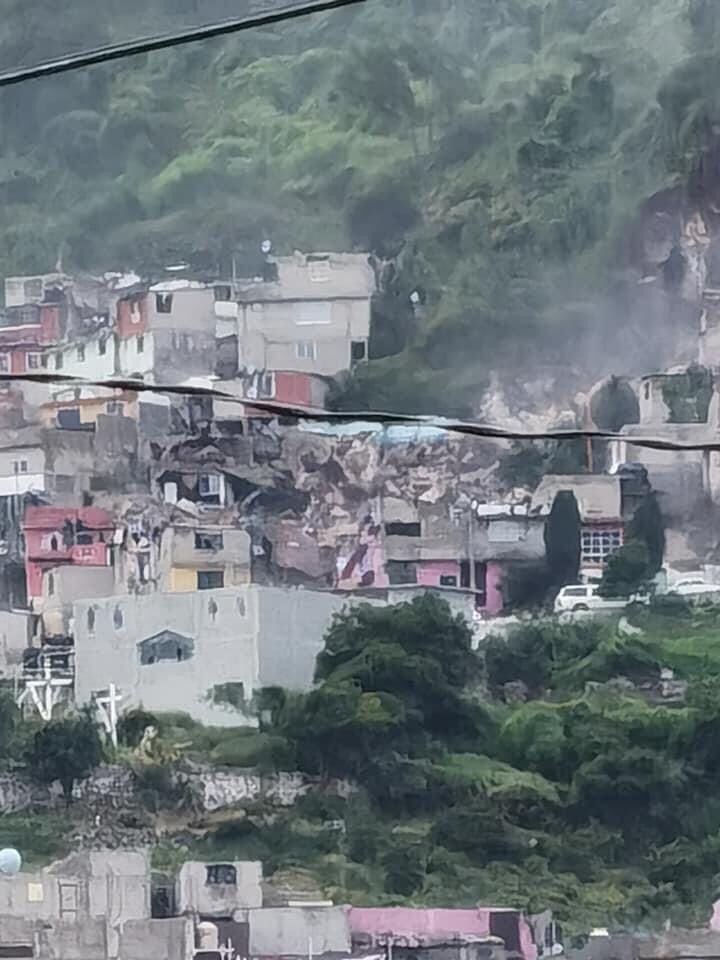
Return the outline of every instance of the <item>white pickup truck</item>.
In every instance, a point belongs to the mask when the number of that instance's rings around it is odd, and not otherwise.
[[[630,603],[634,602],[647,603],[649,598],[644,594],[637,594],[629,598],[604,598],[599,595],[597,586],[593,584],[575,584],[563,587],[558,594],[554,602],[554,610],[556,614],[567,613],[578,613],[590,611],[605,611],[622,610]]]

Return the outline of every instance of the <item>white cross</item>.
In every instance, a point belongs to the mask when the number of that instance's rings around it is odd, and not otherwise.
[[[17,703],[20,707],[29,693],[33,703],[44,722],[49,722],[52,718],[53,709],[58,702],[61,688],[71,686],[73,682],[72,678],[62,677],[53,677],[50,664],[46,661],[43,666],[43,679],[35,679],[26,681],[25,688],[18,697]]]
[[[104,728],[110,737],[114,747],[118,746],[117,735],[117,725],[118,715],[117,708],[119,704],[126,696],[118,692],[115,684],[110,682],[107,694],[99,695],[95,694],[95,701],[100,713]]]

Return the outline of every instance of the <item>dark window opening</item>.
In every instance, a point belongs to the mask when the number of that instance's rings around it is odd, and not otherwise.
[[[77,360],[80,362],[84,362],[85,358],[85,345],[78,345],[76,353],[77,353]]]
[[[385,529],[386,535],[391,536],[421,537],[421,527],[420,523],[412,523],[392,522],[385,524]]]
[[[417,567],[414,562],[400,561],[388,561],[386,566],[389,582],[392,585],[417,584]]]
[[[57,536],[53,535],[50,541],[50,550],[55,553],[59,548],[59,542]]]
[[[218,589],[224,586],[224,571],[197,571],[197,590],[214,589]]]
[[[158,313],[169,314],[172,312],[172,308],[173,298],[172,294],[164,293],[156,293],[156,310]]]
[[[181,662],[191,659],[194,653],[194,642],[191,638],[183,636],[172,631],[166,630],[158,634],[141,641],[138,645],[141,665],[149,665],[162,662]]]
[[[218,533],[195,532],[195,549],[202,550],[221,550],[223,547],[223,533]]]
[[[144,337],[141,335],[137,337],[136,344],[136,352],[139,354],[144,352]]]
[[[124,620],[122,612],[118,605],[116,606],[113,615],[113,619],[114,625],[116,629],[120,629],[123,625]]]
[[[215,301],[227,302],[231,300],[232,293],[230,284],[216,285],[214,291],[214,297]]]
[[[98,343],[98,354],[103,357],[106,353],[107,347],[107,342],[105,339],[101,339]]]
[[[352,361],[363,361],[366,357],[366,345],[365,341],[352,341],[351,346],[351,357]]]
[[[63,368],[63,360],[64,360],[62,351],[58,351],[55,355],[55,370]]]
[[[92,545],[93,541],[92,535],[88,533],[78,533],[76,537],[76,543],[79,545]]]
[[[228,885],[237,886],[237,877],[236,868],[231,864],[214,864],[206,866],[207,876],[206,883],[210,885]]]
[[[441,586],[452,587],[457,587],[457,576],[453,575],[441,575],[440,578],[439,583]]]

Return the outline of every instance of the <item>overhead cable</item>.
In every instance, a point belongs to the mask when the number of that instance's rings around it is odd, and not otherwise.
[[[271,25],[321,12],[329,11],[367,2],[367,0],[304,0],[304,2],[286,3],[265,11],[225,20],[164,35],[141,38],[73,53],[26,67],[24,66],[0,73],[0,87],[12,85],[147,53],[232,34],[259,27]]]
[[[81,388],[88,386],[116,390],[210,397],[262,411],[277,417],[328,423],[364,423],[413,426],[496,440],[538,441],[542,440],[565,441],[584,439],[613,440],[622,441],[641,448],[674,451],[720,451],[720,435],[716,441],[679,441],[651,435],[633,435],[600,430],[576,428],[541,431],[525,431],[438,416],[425,416],[377,411],[333,411],[270,400],[245,398],[213,387],[185,384],[152,384],[132,378],[85,379],[69,375],[45,374],[20,374],[0,373],[0,382],[33,382]]]

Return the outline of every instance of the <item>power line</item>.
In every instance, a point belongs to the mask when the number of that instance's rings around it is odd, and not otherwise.
[[[243,398],[216,388],[176,384],[151,384],[131,378],[88,379],[69,375],[0,373],[0,382],[30,382],[80,387],[89,386],[140,393],[144,392],[213,397],[266,412],[279,417],[329,423],[344,423],[359,422],[431,428],[457,434],[497,440],[537,441],[542,440],[567,441],[585,438],[624,441],[630,445],[650,449],[672,451],[720,451],[720,440],[677,441],[650,434],[644,436],[618,433],[604,430],[564,429],[541,431],[529,431],[515,430],[493,425],[434,416],[424,416],[376,411],[362,411],[344,412],[305,407],[271,400]]]
[[[240,32],[258,27],[271,25],[320,12],[325,12],[366,2],[366,0],[306,0],[306,2],[286,4],[269,11],[226,20],[166,35],[143,38],[71,54],[28,67],[21,67],[0,74],[0,87],[18,84],[29,80],[42,78],[128,57]]]

